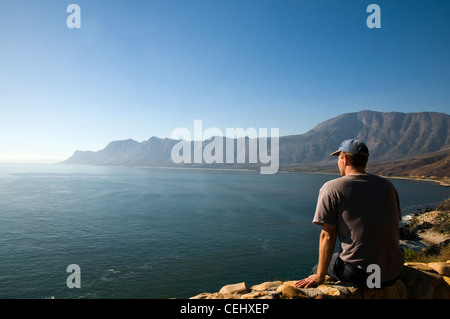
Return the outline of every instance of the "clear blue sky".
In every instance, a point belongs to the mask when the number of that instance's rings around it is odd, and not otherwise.
[[[153,136],[169,137],[176,127],[185,127],[193,131],[194,120],[202,119],[204,128],[216,127],[225,132],[225,128],[279,128],[281,135],[302,134],[322,121],[343,113],[363,110],[412,112],[431,111],[448,113],[450,109],[450,1],[446,0],[223,0],[133,0],[129,1],[59,0],[0,0],[0,161],[33,160],[64,160],[76,150],[100,150],[111,141],[131,138],[140,142]],[[381,7],[381,29],[368,29],[366,7],[373,2]],[[81,9],[81,29],[67,29],[67,5],[77,3]]]

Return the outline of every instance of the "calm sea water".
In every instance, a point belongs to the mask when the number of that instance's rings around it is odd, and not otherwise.
[[[311,223],[319,189],[323,183],[338,176],[334,175],[293,174],[261,175],[257,172],[209,170],[191,170],[51,165],[22,165],[0,164],[0,298],[187,298],[202,292],[217,292],[223,285],[245,281],[249,286],[268,280],[294,280],[308,275],[317,258],[319,227]],[[404,215],[419,208],[432,207],[445,199],[450,193],[450,189],[433,183],[402,180],[392,180],[399,192]],[[68,289],[66,267],[71,264],[78,264],[81,270],[81,288]]]

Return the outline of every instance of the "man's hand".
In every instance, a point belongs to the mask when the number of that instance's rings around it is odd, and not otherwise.
[[[320,235],[319,252],[319,261],[317,271],[317,273],[299,281],[294,284],[296,288],[307,288],[311,286],[318,285],[324,282],[327,272],[332,256],[337,236],[337,228],[334,226],[326,224],[323,224],[322,231]]]
[[[319,285],[320,284],[324,282],[324,278],[319,277],[317,274],[314,274],[304,279],[297,281],[294,285],[295,287],[300,288],[308,288],[311,286]]]

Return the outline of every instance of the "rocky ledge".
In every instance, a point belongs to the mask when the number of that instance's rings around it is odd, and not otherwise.
[[[443,255],[446,261],[450,252],[450,200],[449,198],[434,209],[426,208],[423,212],[421,211],[409,217],[409,221],[400,228],[401,247],[408,248],[416,252],[420,252],[422,256],[428,256],[434,258],[438,258],[439,255]]]
[[[362,289],[350,286],[347,286],[340,282],[333,281],[331,277],[327,277],[326,282],[314,288],[298,288],[294,286],[295,281],[278,281],[266,282],[252,286],[249,290],[245,282],[235,284],[227,285],[221,288],[219,292],[211,293],[202,293],[189,299],[450,299],[450,261],[444,262],[418,263],[418,262],[406,263],[403,271],[400,277],[394,285],[378,289]]]

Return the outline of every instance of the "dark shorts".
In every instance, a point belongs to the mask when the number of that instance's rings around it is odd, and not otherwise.
[[[344,262],[340,257],[339,259],[339,253],[334,253],[330,262],[327,272],[329,276],[346,284],[359,287],[360,288],[367,288],[367,279],[371,273],[367,273],[361,269],[356,267],[349,263]],[[394,284],[398,278],[384,282],[381,282],[381,287],[385,287]],[[311,274],[315,274],[317,271],[318,264],[312,268]]]

